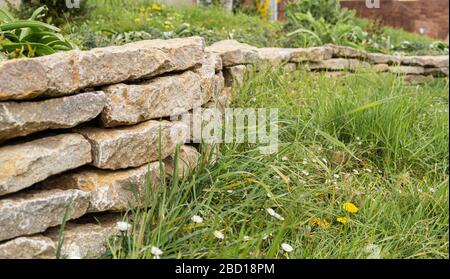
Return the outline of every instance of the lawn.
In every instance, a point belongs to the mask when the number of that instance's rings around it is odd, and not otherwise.
[[[111,241],[111,257],[116,258],[153,258],[152,247],[162,249],[164,258],[448,258],[449,233],[448,226],[449,203],[448,198],[448,79],[441,79],[422,86],[407,86],[400,77],[362,72],[343,79],[331,79],[323,75],[312,76],[305,72],[287,73],[279,71],[254,74],[243,86],[235,89],[236,98],[232,106],[279,108],[280,148],[276,155],[261,155],[256,145],[224,144],[220,146],[221,154],[214,165],[203,163],[190,177],[180,180],[167,181],[167,185],[152,195],[151,209],[128,212],[134,223],[133,230],[120,241]],[[289,244],[294,250],[288,254],[282,248],[282,244]]]

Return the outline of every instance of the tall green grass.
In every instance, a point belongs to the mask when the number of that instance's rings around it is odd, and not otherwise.
[[[448,258],[448,80],[439,80],[423,86],[407,86],[399,77],[362,72],[343,79],[335,79],[320,75],[315,76],[300,72],[289,74],[277,71],[255,74],[240,88],[236,88],[237,98],[233,105],[237,107],[262,107],[279,109],[280,137],[280,151],[275,155],[261,155],[255,145],[224,144],[220,146],[221,153],[213,166],[203,163],[190,177],[170,181],[156,193],[152,193],[151,209],[129,212],[135,228],[119,243],[112,243],[111,256],[115,258],[152,258],[151,246],[159,247],[164,253],[162,258],[365,258],[369,257],[394,258]],[[342,207],[344,202],[353,202],[360,210],[354,214],[345,212]],[[283,217],[283,221],[268,215],[267,208],[272,208]],[[280,249],[282,243],[291,244],[295,249],[291,254]],[[204,223],[196,224],[190,219],[195,215],[203,217]],[[347,217],[350,221],[345,225],[336,221],[337,217]],[[221,231],[226,237],[222,240],[215,238],[214,231]]]

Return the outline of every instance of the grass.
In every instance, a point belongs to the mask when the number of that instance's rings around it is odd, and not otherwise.
[[[237,97],[232,106],[279,108],[280,148],[278,154],[262,155],[254,144],[224,144],[220,146],[221,154],[214,165],[208,165],[205,158],[189,178],[169,180],[158,192],[152,193],[151,208],[128,212],[133,224],[133,231],[118,242],[111,242],[111,258],[153,258],[150,247],[155,246],[164,251],[163,258],[364,258],[371,257],[392,258],[448,258],[449,233],[448,226],[449,205],[448,200],[448,79],[441,79],[423,86],[407,86],[400,77],[361,72],[343,79],[331,79],[323,75],[314,76],[301,72],[288,74],[276,69],[273,73],[256,73],[240,88],[235,88]],[[352,202],[360,209],[354,214],[342,210],[345,202]],[[271,208],[284,217],[284,222],[268,215],[267,208]],[[289,243],[295,250],[286,254],[280,247],[282,243]],[[195,215],[203,217],[204,223],[196,224],[190,219]],[[221,231],[225,236],[224,240],[215,239],[214,231]],[[346,217],[350,220],[344,225],[336,221],[338,217]]]

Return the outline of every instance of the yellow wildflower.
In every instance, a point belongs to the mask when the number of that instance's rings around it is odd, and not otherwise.
[[[323,229],[327,229],[330,228],[330,224],[327,221],[327,220],[315,217],[316,218],[314,218],[310,221],[311,225],[316,225]]]
[[[341,223],[345,225],[348,223],[349,219],[346,217],[338,217],[337,220],[337,222]]]
[[[135,18],[134,21],[136,23],[140,23],[141,21],[141,19],[139,18]]]
[[[156,3],[155,2],[152,6],[152,10],[157,11],[161,11],[162,9],[160,5]]]
[[[353,213],[357,213],[359,210],[356,205],[350,202],[348,202],[343,204],[343,209],[348,212]]]

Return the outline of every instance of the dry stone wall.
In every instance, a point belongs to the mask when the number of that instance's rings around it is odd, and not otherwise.
[[[411,80],[428,81],[434,77],[448,77],[449,56],[419,56],[403,57],[369,53],[351,48],[330,45],[305,49],[257,48],[231,40],[222,41],[205,48],[203,38],[191,37],[182,39],[142,41],[117,47],[100,48],[89,51],[71,51],[38,58],[13,60],[0,63],[0,258],[55,258],[59,235],[59,227],[66,215],[65,239],[61,249],[61,256],[65,258],[94,258],[102,256],[106,252],[108,238],[119,234],[116,223],[121,220],[121,213],[130,209],[144,206],[148,192],[161,186],[160,166],[168,176],[174,175],[175,152],[179,146],[178,176],[187,176],[200,161],[200,151],[186,143],[195,138],[190,128],[195,108],[218,108],[223,111],[232,99],[231,86],[244,82],[250,72],[282,67],[287,71],[325,71],[331,74],[350,73],[362,68],[370,68],[377,72],[389,72],[402,75]],[[173,115],[188,114],[189,120],[167,120]]]

